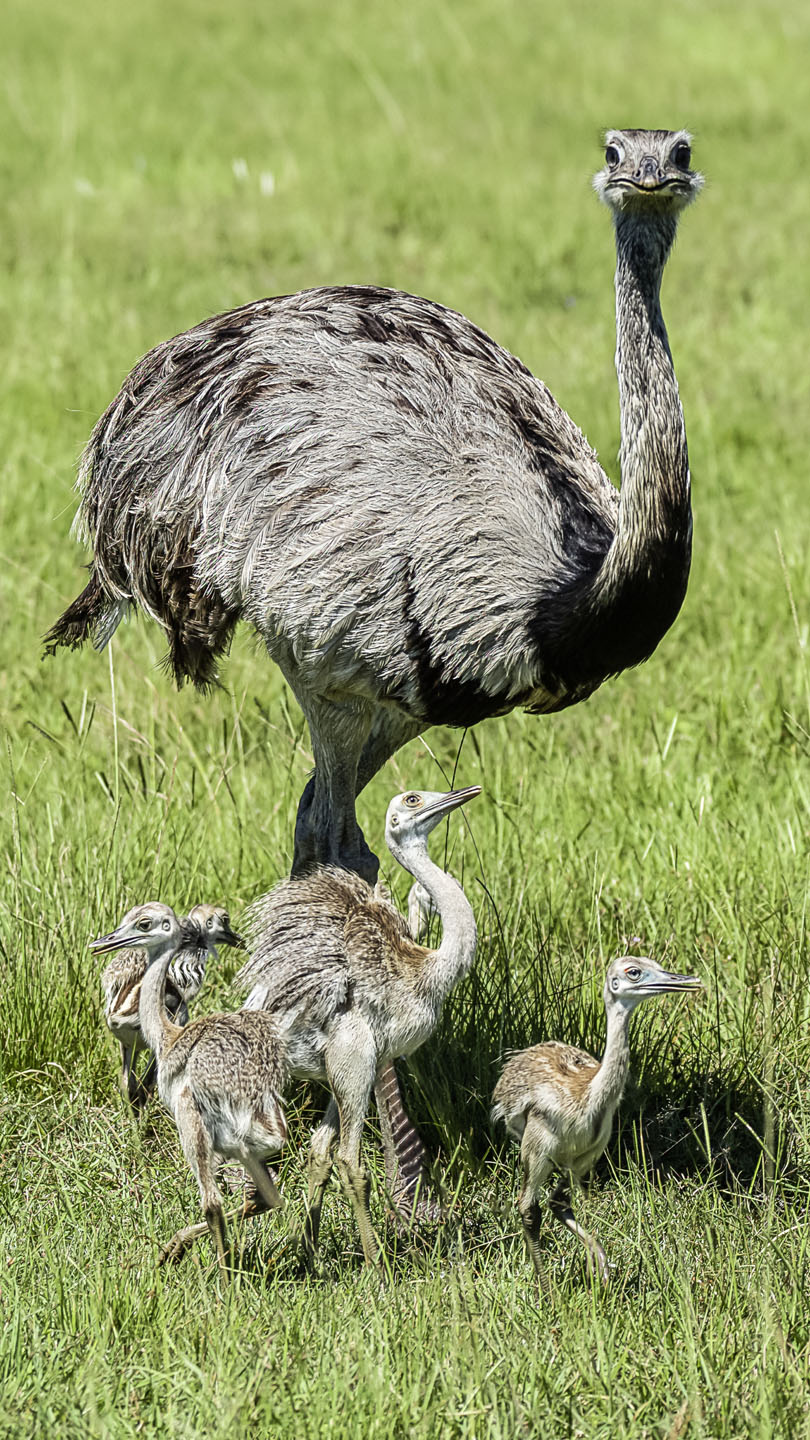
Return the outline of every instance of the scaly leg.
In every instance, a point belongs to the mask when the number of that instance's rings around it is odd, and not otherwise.
[[[397,1075],[393,1062],[387,1062],[378,1073],[375,1085],[375,1096],[379,1117],[383,1146],[387,1186],[391,1203],[400,1221],[407,1227],[420,1219],[437,1220],[442,1218],[442,1205],[430,1194],[425,1175],[425,1149],[418,1132],[409,1120],[403,1104]],[[376,711],[372,727],[358,763],[357,782],[358,794],[393,754],[420,732],[421,725],[388,706]],[[415,933],[414,938],[421,940],[421,935]]]
[[[588,1273],[593,1278],[598,1278],[604,1286],[609,1280],[609,1270],[605,1251],[596,1239],[576,1221],[570,1204],[569,1181],[563,1180],[557,1185],[548,1202],[552,1215],[576,1235],[586,1248]]]
[[[359,758],[357,769],[357,794],[359,794],[393,754],[409,741],[417,736],[424,727],[421,723],[410,719],[399,711],[388,707],[379,707],[375,712],[371,728]]]
[[[133,1062],[134,1056],[134,1046],[120,1042],[121,1056],[120,1089],[132,1108],[136,1110],[137,1079],[135,1075]]]
[[[215,1173],[215,1158],[210,1139],[189,1089],[185,1089],[179,1097],[175,1116],[181,1144],[186,1158],[198,1184],[204,1217],[215,1242],[220,1272],[224,1281],[228,1278],[227,1236],[221,1195],[216,1184]]]
[[[179,1230],[161,1249],[157,1264],[178,1263],[196,1240],[210,1233],[208,1222],[203,1221]],[[250,1218],[267,1212],[268,1207],[265,1201],[257,1191],[252,1191],[239,1208],[231,1212],[225,1218],[226,1222]]]
[[[369,705],[360,701],[341,704],[325,700],[302,689],[296,689],[296,695],[308,722],[315,761],[315,772],[305,789],[300,802],[296,821],[293,874],[303,873],[314,864],[334,864],[356,872],[374,884],[378,870],[378,862],[367,846],[356,819],[355,806],[358,763],[371,726],[372,713]]]
[[[304,871],[311,863],[338,863],[374,883],[378,872],[378,860],[370,853],[355,819],[355,793],[359,793],[393,753],[418,733],[421,726],[392,708],[380,707],[371,721],[370,709],[338,706],[299,693],[298,700],[308,720],[317,769],[302,795],[296,824],[293,874]],[[381,1072],[375,1089],[383,1141],[387,1182],[393,1208],[407,1227],[418,1219],[441,1219],[441,1205],[429,1194],[424,1175],[425,1152],[420,1137],[405,1113],[395,1069],[391,1063]],[[311,1159],[309,1164],[319,1170],[323,1161]],[[317,1190],[319,1183],[316,1176],[312,1181]]]
[[[541,1208],[540,1199],[545,1182],[552,1168],[548,1155],[549,1137],[541,1120],[537,1116],[529,1115],[521,1142],[521,1166],[523,1182],[517,1205],[521,1220],[527,1251],[538,1276],[543,1276],[544,1264],[539,1242],[541,1225]]]
[[[330,1037],[325,1054],[327,1074],[339,1112],[339,1135],[336,1160],[341,1183],[351,1202],[359,1228],[366,1264],[375,1265],[379,1263],[381,1249],[373,1227],[369,1204],[370,1188],[369,1177],[360,1164],[360,1149],[363,1127],[375,1074],[376,1060],[374,1040],[367,1026],[357,1016],[346,1019]]]
[[[153,1094],[156,1088],[157,1080],[157,1063],[154,1055],[150,1055],[148,1062],[140,1078],[140,1089],[144,1097],[147,1098]]]
[[[306,1216],[302,1236],[302,1246],[305,1263],[309,1266],[313,1265],[318,1245],[323,1198],[332,1170],[332,1153],[340,1129],[339,1112],[335,1100],[331,1097],[322,1124],[314,1131],[311,1139],[308,1160],[308,1190],[306,1206]]]
[[[425,1148],[417,1131],[409,1119],[403,1104],[394,1062],[388,1061],[377,1073],[374,1092],[378,1111],[383,1146],[387,1184],[390,1201],[399,1219],[408,1228],[416,1219],[439,1220],[443,1214],[440,1203],[431,1195],[425,1177]]]

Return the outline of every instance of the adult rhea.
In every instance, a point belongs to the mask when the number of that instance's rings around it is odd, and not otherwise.
[[[585,698],[609,676],[648,658],[675,618],[685,595],[691,551],[690,483],[683,416],[659,300],[661,279],[680,213],[701,189],[686,131],[610,130],[595,189],[612,212],[616,234],[617,364],[621,412],[622,493],[616,492],[584,437],[538,379],[466,318],[434,302],[375,287],[334,287],[262,300],[209,320],[155,348],[138,364],[94,430],[82,462],[79,529],[95,546],[89,583],[47,636],[48,648],[92,639],[102,648],[131,604],[137,604],[164,626],[175,680],[209,686],[239,617],[254,624],[290,684],[309,723],[316,768],[298,807],[293,871],[315,863],[338,864],[374,881],[378,867],[355,820],[355,796],[400,745],[435,723],[465,726],[519,706],[550,713]]]

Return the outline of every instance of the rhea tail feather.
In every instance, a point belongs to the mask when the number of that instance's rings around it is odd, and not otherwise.
[[[80,594],[68,607],[44,637],[45,655],[52,655],[60,647],[76,649],[90,639],[96,650],[101,651],[106,647],[128,610],[128,602],[108,596],[94,567],[88,583]]]

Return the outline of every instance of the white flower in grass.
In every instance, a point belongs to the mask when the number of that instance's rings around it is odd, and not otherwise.
[[[236,180],[242,182],[248,180],[249,172],[247,161],[241,157],[232,159],[232,171]]]
[[[275,191],[275,178],[273,173],[269,171],[262,171],[259,180],[259,186],[261,194],[265,196],[272,196]]]

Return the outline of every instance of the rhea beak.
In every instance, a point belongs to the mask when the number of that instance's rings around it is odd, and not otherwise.
[[[653,995],[667,993],[693,992],[704,988],[702,980],[695,976],[682,976],[669,972],[665,972],[654,979],[647,980],[639,989],[645,994]]]
[[[480,794],[482,786],[472,786],[449,792],[421,812],[420,818],[435,815],[441,816],[461,806],[471,799]]]
[[[129,946],[137,946],[137,938],[133,938],[129,931],[123,932],[119,929],[90,942],[88,947],[96,954],[102,954]]]

